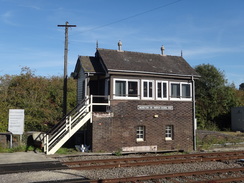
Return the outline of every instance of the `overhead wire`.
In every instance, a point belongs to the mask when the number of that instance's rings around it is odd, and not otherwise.
[[[162,5],[146,11],[132,15],[125,18],[120,19],[106,24],[99,26],[86,30],[82,31],[82,33],[85,32],[89,32],[95,30],[100,29],[107,26],[121,22],[135,17],[151,12],[165,7],[178,3],[181,1],[184,1],[182,0],[176,0],[176,1]]]

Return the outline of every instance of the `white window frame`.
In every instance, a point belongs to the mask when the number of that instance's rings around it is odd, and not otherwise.
[[[155,89],[154,82],[155,84],[154,80],[141,80],[141,99],[144,100],[153,100],[155,99],[154,95],[155,97]],[[147,82],[148,86],[147,87],[147,92],[148,96],[144,97],[144,82]],[[152,97],[149,96],[150,91],[148,90],[150,90],[149,85],[149,83],[152,83]]]
[[[120,79],[114,78],[113,81],[113,98],[116,99],[139,99],[140,97],[140,83],[138,79]],[[126,82],[125,91],[125,96],[116,96],[116,81],[124,81]],[[128,83],[131,82],[137,82],[137,97],[133,97],[129,96],[128,87]]]
[[[136,140],[137,142],[141,142],[145,141],[145,126],[137,126],[136,129]]]
[[[156,80],[156,100],[168,100],[168,81],[166,81]],[[158,97],[158,83],[161,83],[161,97]],[[163,94],[164,89],[163,85],[166,84],[166,97],[164,97],[164,92]]]
[[[169,89],[170,87],[170,100],[178,100],[187,101],[191,101],[192,99],[192,83],[184,82],[170,82]],[[172,84],[179,84],[180,88],[180,96],[178,97],[172,97]],[[182,95],[183,91],[182,93],[183,88],[182,85],[183,85],[186,84],[190,86],[190,97],[188,98],[183,97]]]
[[[174,128],[173,125],[166,125],[165,128],[165,140],[173,140],[173,132]]]

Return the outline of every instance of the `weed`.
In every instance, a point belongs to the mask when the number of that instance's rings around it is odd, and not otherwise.
[[[115,154],[113,155],[118,156],[122,156],[122,152],[123,151],[119,150],[113,153]]]
[[[76,149],[72,148],[61,148],[55,153],[58,154],[70,154],[77,153]]]

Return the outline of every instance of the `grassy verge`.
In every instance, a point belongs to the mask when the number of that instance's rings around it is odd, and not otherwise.
[[[208,150],[217,146],[224,147],[230,147],[235,146],[242,142],[244,142],[244,135],[243,133],[229,132],[219,132],[215,133],[206,135],[202,138],[197,137],[197,150]]]

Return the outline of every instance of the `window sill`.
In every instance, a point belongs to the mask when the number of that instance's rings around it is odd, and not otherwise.
[[[137,143],[144,142],[146,141],[144,140],[136,140]]]
[[[172,141],[174,139],[170,138],[165,138],[165,141]]]

